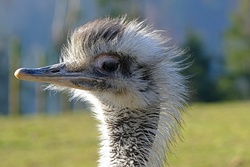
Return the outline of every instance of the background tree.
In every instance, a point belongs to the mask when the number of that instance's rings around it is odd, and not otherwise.
[[[206,53],[203,47],[202,41],[200,37],[192,31],[187,32],[186,42],[184,44],[183,48],[188,48],[187,55],[188,53],[189,57],[186,62],[188,64],[191,66],[184,71],[185,75],[189,76],[191,77],[190,82],[191,92],[192,96],[192,100],[197,101],[202,101],[207,102],[216,101],[220,99],[219,92],[218,94],[217,87],[217,80],[212,79],[209,74],[211,69],[211,65],[213,62],[212,58]]]
[[[250,16],[250,0],[243,0],[239,2],[238,10],[233,14],[232,19],[232,25],[226,33],[225,40],[226,64],[228,72],[228,76],[221,81],[221,88],[226,92],[231,99],[250,99]]]

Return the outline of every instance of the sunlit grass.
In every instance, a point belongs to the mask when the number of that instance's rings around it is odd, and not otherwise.
[[[13,118],[0,117],[0,166],[7,167],[92,167],[97,166],[98,152],[98,135],[96,126],[96,122],[89,113],[75,113],[73,114],[64,114],[52,117],[44,116]],[[232,103],[204,104],[198,104],[191,106],[188,115],[184,115],[186,124],[185,129],[183,133],[184,141],[178,144],[176,148],[172,151],[175,153],[170,156],[170,167],[246,167],[250,166],[250,102],[234,102]]]
[[[179,143],[175,151],[175,155],[171,157],[170,165],[176,167],[246,167],[250,166],[250,102],[235,102],[231,103],[205,104],[197,104],[192,107],[191,108],[189,116],[185,116],[186,126],[184,133],[185,139],[183,143]]]
[[[71,167],[84,166],[89,167],[97,165],[97,143],[98,143],[96,126],[94,120],[89,113],[79,114],[62,115],[54,117],[38,116],[40,117],[12,118],[1,118],[0,120],[1,124],[0,129],[0,166],[13,167]]]

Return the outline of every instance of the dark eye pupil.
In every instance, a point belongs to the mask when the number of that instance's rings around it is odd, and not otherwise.
[[[117,70],[119,65],[118,62],[115,62],[112,61],[108,62],[104,62],[102,66],[103,69],[108,72],[113,72]]]

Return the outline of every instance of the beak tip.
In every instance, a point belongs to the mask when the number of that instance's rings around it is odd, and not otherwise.
[[[22,68],[20,68],[16,70],[14,74],[14,75],[17,79],[21,79],[20,78],[22,74]]]

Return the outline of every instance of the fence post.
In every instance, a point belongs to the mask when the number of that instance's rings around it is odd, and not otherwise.
[[[14,116],[18,116],[20,113],[20,81],[15,78],[14,75],[15,70],[20,66],[21,47],[21,43],[19,38],[15,37],[13,37],[10,42],[10,49],[9,68],[9,111],[10,115]]]

